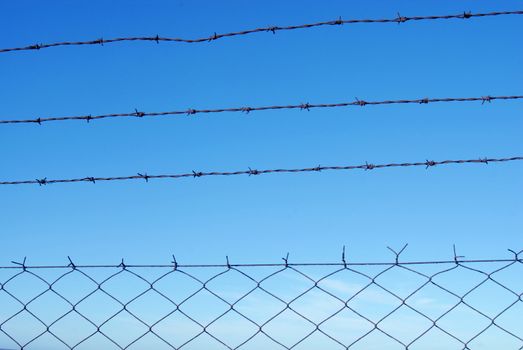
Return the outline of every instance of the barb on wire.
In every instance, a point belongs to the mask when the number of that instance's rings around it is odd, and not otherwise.
[[[523,250],[521,250],[518,252],[514,250],[510,249],[507,250],[512,253],[513,255],[514,253],[514,260],[516,261],[520,261],[519,255],[523,253]]]
[[[457,255],[456,245],[454,243],[453,247],[454,261],[457,265],[458,264],[460,263],[460,259],[465,258],[465,256],[459,255]]]
[[[171,262],[174,270],[177,270],[178,268],[178,263],[176,258],[174,254],[172,254],[172,260]]]
[[[215,32],[210,36],[191,39],[187,38],[171,37],[162,37],[157,34],[152,36],[130,37],[123,37],[106,39],[102,38],[84,41],[71,41],[57,42],[45,44],[41,43],[36,43],[28,46],[20,47],[4,48],[0,49],[0,53],[16,51],[37,50],[54,47],[67,46],[101,45],[120,42],[131,42],[146,41],[158,43],[163,42],[197,43],[210,42],[223,38],[241,36],[264,32],[269,32],[274,34],[279,31],[287,31],[337,25],[338,26],[345,24],[372,23],[404,23],[408,21],[447,20],[452,19],[464,19],[511,15],[523,15],[523,10],[515,10],[513,11],[504,11],[480,13],[463,12],[458,14],[442,15],[420,16],[401,16],[398,12],[397,17],[392,18],[374,19],[352,19],[344,20],[340,17],[334,20],[287,26],[275,26],[263,27],[233,32],[219,34]]]
[[[374,344],[379,348],[423,348],[437,338],[440,348],[495,348],[499,343],[511,344],[514,349],[523,347],[523,333],[520,327],[521,286],[514,282],[523,271],[523,262],[518,257],[507,259],[461,260],[402,262],[397,260],[404,248],[398,252],[391,249],[396,256],[396,262],[346,262],[343,253],[342,262],[326,263],[289,263],[287,254],[282,263],[254,264],[231,264],[226,256],[226,264],[212,265],[179,265],[174,257],[169,265],[133,265],[122,262],[117,265],[75,265],[69,257],[70,264],[61,266],[26,266],[25,261],[14,266],[0,266],[0,347],[12,349],[41,348],[66,349],[89,348],[155,348],[176,349],[194,348],[240,350],[244,348],[280,348],[289,350],[297,348],[354,349],[367,348]],[[339,327],[348,321],[357,327]]]
[[[390,247],[388,245],[387,247],[395,256],[395,263],[398,264],[399,264],[399,258],[400,256],[408,246],[408,244],[407,242],[399,252],[398,252]]]
[[[24,257],[23,261],[20,263],[21,262],[11,261],[11,263],[16,265],[20,267],[25,271],[27,269],[26,262],[27,257]]]
[[[341,258],[343,265],[346,269],[347,266],[346,255],[346,248],[344,244],[342,251],[342,258]]]
[[[198,178],[212,176],[224,176],[253,175],[284,173],[293,174],[311,172],[351,170],[362,170],[405,167],[432,167],[437,165],[454,164],[483,164],[519,161],[523,160],[523,156],[517,156],[508,158],[482,158],[453,160],[433,161],[402,163],[372,164],[367,163],[358,165],[328,166],[318,166],[306,168],[297,168],[261,169],[263,170],[254,169],[220,172],[216,171],[210,172],[195,172],[194,170],[188,173],[150,175],[142,175],[140,174],[127,176],[109,177],[92,177],[61,179],[45,179],[45,185],[61,183],[98,182],[119,181],[145,179],[147,183],[151,179],[169,179],[192,178]],[[42,180],[34,180],[0,181],[0,185],[14,185],[35,184],[42,185]]]
[[[146,117],[175,116],[190,116],[198,114],[211,114],[229,112],[234,112],[249,113],[255,111],[280,110],[288,110],[292,109],[309,111],[315,108],[337,108],[353,106],[383,105],[404,104],[421,104],[438,103],[461,102],[472,102],[481,101],[482,105],[486,101],[490,102],[497,100],[518,100],[523,99],[523,95],[502,95],[498,96],[462,97],[425,98],[417,99],[382,100],[374,101],[365,101],[357,98],[353,101],[334,103],[327,103],[315,104],[307,103],[284,105],[273,105],[254,107],[233,107],[209,109],[194,109],[153,112],[138,112],[135,108],[135,111],[127,113],[118,113],[94,115],[76,115],[53,117],[40,117],[29,119],[0,120],[0,124],[36,124],[40,125],[45,122],[75,120],[85,120],[90,121],[99,119],[137,117],[141,118]]]
[[[289,261],[288,263],[289,257],[289,253],[288,251],[285,257],[282,257],[282,259],[284,262],[284,266],[287,267],[289,266]]]
[[[67,257],[69,261],[69,262],[68,266],[70,267],[74,270],[76,270],[76,265],[72,260],[70,257],[71,256],[67,256]]]

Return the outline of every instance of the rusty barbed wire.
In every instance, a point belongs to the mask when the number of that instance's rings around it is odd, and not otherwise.
[[[84,120],[88,122],[99,119],[111,118],[134,117],[142,118],[145,117],[154,117],[172,115],[184,115],[191,116],[197,114],[207,114],[229,112],[237,112],[248,113],[256,111],[279,110],[287,110],[291,109],[308,110],[318,108],[336,108],[352,106],[382,105],[405,104],[421,104],[438,103],[461,102],[476,102],[481,101],[483,105],[485,102],[489,103],[496,100],[518,100],[523,99],[523,95],[504,95],[500,96],[462,97],[427,98],[409,99],[390,100],[368,101],[357,98],[353,101],[347,102],[317,104],[305,103],[286,105],[276,105],[253,107],[234,107],[210,109],[191,109],[170,111],[152,112],[146,112],[135,109],[133,112],[95,115],[83,115],[56,117],[41,117],[29,119],[9,120],[0,120],[0,124],[19,124],[23,123],[36,124],[40,125],[45,122],[73,120]]]
[[[398,13],[397,17],[384,19],[356,19],[344,20],[340,17],[334,20],[305,24],[286,26],[271,26],[219,34],[215,33],[210,36],[192,39],[169,37],[162,37],[158,35],[153,36],[131,37],[123,37],[106,39],[100,38],[94,40],[82,41],[68,41],[45,44],[39,43],[23,47],[4,48],[0,49],[0,53],[16,51],[37,50],[54,47],[65,46],[96,45],[102,45],[119,42],[127,42],[146,41],[159,43],[164,42],[196,43],[211,42],[222,38],[240,36],[263,32],[269,32],[274,34],[279,31],[286,31],[336,25],[364,23],[404,23],[410,21],[442,20],[449,19],[465,19],[486,17],[510,15],[523,15],[523,10],[516,10],[514,11],[504,11],[481,13],[463,12],[459,14],[428,16],[403,16]]]
[[[331,166],[323,166],[319,165],[315,167],[301,168],[256,169],[220,172],[215,171],[209,172],[193,171],[188,173],[150,175],[146,173],[138,173],[135,175],[111,177],[92,177],[61,179],[50,179],[44,178],[32,180],[0,181],[0,185],[13,185],[36,184],[41,186],[59,183],[72,183],[87,182],[95,184],[98,182],[113,181],[138,180],[144,180],[148,182],[153,179],[168,179],[195,178],[211,176],[219,176],[256,175],[280,173],[297,173],[346,170],[357,170],[355,169],[367,170],[402,167],[424,167],[427,169],[438,165],[455,164],[484,164],[517,161],[523,160],[523,156],[506,158],[486,158],[468,159],[435,161],[433,160],[427,160],[423,162],[397,163],[377,164],[368,163],[357,165]]]
[[[293,263],[286,254],[282,263],[250,264],[233,264],[227,256],[225,264],[179,264],[174,256],[169,265],[132,265],[124,262],[108,265],[80,265],[68,257],[68,263],[60,266],[29,266],[26,259],[0,268],[0,336],[0,347],[14,348],[45,347],[52,343],[54,349],[74,349],[78,347],[132,349],[140,348],[181,349],[199,344],[207,349],[224,349],[235,350],[258,345],[261,337],[268,349],[293,349],[300,344],[308,348],[357,349],[380,336],[380,348],[397,347],[409,349],[419,345],[434,332],[438,332],[438,344],[455,344],[452,348],[473,349],[480,345],[513,342],[515,350],[523,348],[523,332],[513,325],[519,322],[518,310],[523,306],[523,288],[513,280],[521,274],[523,266],[522,251],[509,249],[510,258],[466,260],[454,251],[452,260],[401,261],[406,245],[400,250],[389,248],[393,254],[391,262],[351,262],[343,250],[341,261],[329,263]],[[467,322],[452,323],[455,317],[466,317]],[[419,327],[410,327],[406,335],[403,330],[414,321]]]

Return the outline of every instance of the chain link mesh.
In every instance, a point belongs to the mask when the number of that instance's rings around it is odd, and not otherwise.
[[[522,261],[515,252],[515,259],[463,261],[401,262],[385,263],[347,263],[319,264],[289,264],[286,258],[283,264],[207,265],[135,265],[91,266],[26,266],[25,261],[14,266],[0,268],[0,349],[325,349],[523,349],[523,328],[521,321],[523,302]]]

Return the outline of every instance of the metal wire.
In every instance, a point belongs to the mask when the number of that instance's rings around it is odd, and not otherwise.
[[[88,182],[93,183],[107,181],[144,180],[147,182],[152,179],[163,179],[196,178],[210,176],[258,175],[276,173],[294,173],[319,172],[329,170],[354,170],[358,169],[365,170],[369,170],[385,168],[408,167],[417,167],[422,166],[427,168],[447,164],[484,164],[504,162],[519,161],[523,160],[522,156],[507,158],[488,158],[449,160],[438,161],[428,160],[422,162],[400,163],[376,164],[367,163],[359,165],[333,166],[319,166],[307,168],[275,169],[265,169],[259,170],[255,169],[221,172],[201,172],[193,171],[189,173],[150,175],[146,173],[138,173],[135,175],[112,177],[93,177],[62,179],[49,179],[45,178],[32,180],[0,181],[0,185],[12,185],[37,184],[41,186],[50,184]]]
[[[22,123],[41,124],[45,122],[55,121],[78,120],[84,120],[88,122],[99,119],[111,118],[134,117],[154,117],[172,115],[186,115],[191,116],[197,114],[207,114],[229,112],[239,112],[248,113],[256,111],[277,110],[287,110],[292,109],[307,110],[318,108],[335,108],[351,106],[383,105],[402,104],[421,104],[438,103],[461,102],[470,102],[481,101],[483,105],[486,101],[489,103],[496,100],[518,100],[523,99],[523,95],[507,95],[503,96],[460,97],[430,98],[411,99],[391,100],[369,101],[356,98],[354,101],[347,102],[314,104],[306,103],[287,105],[275,105],[255,107],[235,107],[211,109],[192,109],[171,111],[151,112],[138,111],[136,108],[133,112],[96,115],[84,115],[53,117],[39,117],[30,119],[10,120],[0,120],[0,124],[18,124]]]
[[[344,248],[341,261],[332,263],[289,263],[289,254],[278,264],[231,264],[227,256],[226,264],[206,265],[181,265],[174,258],[169,265],[129,265],[122,260],[119,265],[77,266],[69,257],[69,264],[61,266],[27,266],[26,259],[0,268],[0,334],[5,336],[0,342],[0,347],[39,348],[54,340],[54,349],[96,348],[136,349],[140,348],[179,349],[191,348],[226,349],[261,348],[259,342],[264,340],[266,349],[364,349],[375,336],[382,336],[379,348],[399,348],[410,349],[421,345],[434,332],[438,332],[438,343],[454,349],[483,349],[484,343],[505,344],[512,341],[515,350],[523,348],[523,332],[513,326],[520,321],[517,314],[523,303],[521,286],[513,283],[513,278],[521,274],[523,266],[522,251],[509,250],[512,256],[504,259],[465,260],[454,252],[454,259],[445,261],[400,262],[406,244],[400,251],[393,250],[393,261],[358,263],[347,261]],[[448,321],[465,313],[467,320],[459,319],[459,325]],[[468,280],[464,288],[455,287],[465,276]],[[427,306],[427,295],[431,295],[431,305]],[[417,328],[405,333],[415,322]],[[347,319],[344,313],[350,313],[353,319]],[[233,294],[222,288],[233,288]],[[409,311],[410,317],[401,316]]]
[[[130,41],[134,42],[139,41],[149,41],[158,43],[163,42],[173,42],[194,43],[209,42],[217,40],[221,38],[247,35],[262,32],[270,32],[274,34],[279,31],[285,31],[301,29],[306,29],[324,26],[364,23],[402,23],[410,21],[440,20],[447,19],[468,19],[473,18],[509,15],[523,15],[523,10],[517,10],[513,11],[506,11],[482,13],[478,13],[464,12],[459,14],[432,16],[411,16],[413,17],[402,16],[398,13],[397,17],[385,19],[357,19],[343,20],[341,17],[336,20],[289,26],[271,26],[220,34],[215,33],[207,37],[191,39],[168,37],[162,37],[158,35],[145,37],[123,37],[106,39],[102,38],[86,41],[68,41],[45,44],[38,43],[29,46],[21,47],[6,48],[0,49],[0,53],[29,50],[38,50],[46,48],[64,46],[95,45],[102,45],[119,42]]]

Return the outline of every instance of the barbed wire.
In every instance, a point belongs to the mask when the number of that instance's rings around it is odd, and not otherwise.
[[[53,117],[41,117],[29,119],[7,120],[0,120],[0,124],[19,124],[24,123],[37,124],[41,124],[45,122],[73,120],[84,120],[88,122],[99,119],[111,118],[134,117],[154,117],[172,115],[184,115],[191,116],[197,114],[207,114],[229,112],[237,112],[248,113],[256,111],[279,110],[287,110],[291,109],[308,110],[318,108],[335,108],[353,106],[382,105],[405,104],[421,104],[438,103],[461,102],[474,102],[481,101],[483,105],[486,101],[489,103],[496,100],[518,100],[523,99],[523,95],[503,95],[501,96],[461,97],[427,98],[391,100],[368,101],[357,98],[353,101],[348,102],[315,104],[307,103],[284,105],[274,105],[254,107],[242,106],[244,107],[234,107],[210,109],[191,109],[170,111],[152,112],[146,112],[135,109],[133,112],[95,115],[84,115]]]
[[[32,180],[0,181],[0,185],[13,185],[36,184],[40,186],[59,183],[72,183],[87,182],[95,184],[98,182],[113,181],[138,180],[144,180],[148,182],[153,179],[168,179],[195,178],[211,176],[219,176],[256,175],[280,173],[297,173],[346,170],[357,170],[355,169],[367,170],[402,167],[417,167],[422,166],[427,169],[438,165],[453,164],[484,164],[505,162],[518,161],[523,160],[523,156],[506,158],[488,158],[449,160],[437,161],[431,160],[427,160],[423,162],[399,163],[376,164],[368,163],[357,165],[333,166],[323,166],[319,165],[315,167],[303,168],[292,168],[286,169],[282,168],[276,169],[253,169],[234,171],[219,172],[215,171],[211,172],[207,172],[193,171],[188,173],[150,175],[146,173],[138,173],[135,175],[111,177],[92,177],[61,179],[49,179],[45,178]]]
[[[279,264],[231,264],[228,256],[224,265],[181,265],[174,256],[169,265],[129,265],[122,260],[118,265],[78,265],[69,257],[67,266],[27,266],[26,258],[0,270],[0,336],[0,347],[45,347],[52,343],[54,349],[74,349],[78,347],[132,349],[138,348],[183,349],[197,344],[206,349],[241,349],[247,346],[260,346],[261,339],[266,343],[262,348],[293,349],[301,344],[306,348],[358,349],[377,341],[380,348],[397,347],[409,349],[431,340],[431,334],[437,331],[439,344],[454,344],[452,348],[473,349],[480,345],[513,342],[515,348],[523,348],[523,332],[513,325],[519,324],[519,310],[523,304],[521,284],[514,283],[514,277],[521,274],[523,266],[522,251],[510,250],[511,258],[499,259],[466,260],[454,250],[453,259],[444,261],[402,262],[401,257],[407,245],[398,250],[389,248],[393,255],[392,261],[359,263],[348,261],[344,246],[340,261],[331,264],[290,262],[288,253]]]
[[[505,11],[482,13],[465,12],[458,14],[431,16],[402,16],[398,13],[397,17],[382,19],[357,19],[343,20],[341,17],[335,20],[288,26],[270,26],[233,32],[218,34],[215,32],[212,36],[190,39],[170,37],[162,37],[158,35],[153,36],[133,37],[123,37],[106,39],[102,38],[85,41],[68,41],[45,44],[39,43],[23,47],[4,48],[0,49],[0,53],[16,51],[37,50],[54,47],[65,46],[96,45],[102,45],[119,42],[126,42],[147,41],[159,43],[164,42],[198,43],[205,42],[211,42],[222,38],[240,36],[263,32],[270,32],[274,34],[279,31],[286,31],[336,25],[364,23],[404,23],[410,21],[442,20],[447,19],[464,19],[510,15],[523,15],[523,10],[517,10],[513,11]]]

